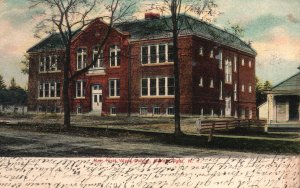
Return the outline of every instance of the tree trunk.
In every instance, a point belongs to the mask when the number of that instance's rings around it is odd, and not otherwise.
[[[174,65],[174,73],[175,91],[174,107],[175,113],[174,117],[175,119],[175,136],[179,136],[183,133],[181,131],[180,120],[180,88],[179,69],[179,58],[178,51],[179,53],[178,44],[178,34],[177,21],[175,21],[173,20],[173,47]],[[173,18],[173,19],[177,19],[175,18],[177,17]]]
[[[63,78],[63,97],[64,115],[64,126],[67,130],[68,129],[71,127],[70,118],[70,108],[69,91],[69,77],[68,73],[69,73],[70,52],[70,48],[66,48],[66,58],[64,64],[64,68],[63,73],[64,71]]]

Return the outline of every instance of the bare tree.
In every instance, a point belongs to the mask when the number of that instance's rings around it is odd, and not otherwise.
[[[178,42],[178,38],[182,31],[186,29],[186,24],[184,24],[184,17],[181,15],[187,14],[191,14],[195,16],[204,21],[211,21],[217,13],[216,9],[217,5],[214,0],[159,0],[151,4],[151,8],[160,11],[162,17],[169,16],[171,17],[171,24],[165,23],[168,27],[168,31],[172,33],[174,64],[175,95],[174,103],[175,115],[175,135],[178,136],[182,134],[180,123],[180,74],[179,70],[180,66],[179,51]],[[191,27],[187,29],[192,29],[193,23],[188,23]]]
[[[62,63],[63,71],[63,97],[64,119],[64,125],[67,129],[71,127],[70,120],[70,104],[69,87],[72,80],[88,71],[93,65],[95,65],[100,55],[101,50],[111,33],[114,23],[122,21],[133,14],[135,2],[130,0],[64,0],[29,0],[31,3],[31,8],[43,8],[44,10],[42,13],[43,17],[36,27],[36,33],[43,31],[50,33],[57,32],[60,34],[65,50],[65,59]],[[91,16],[96,16],[108,22],[108,27],[105,31],[103,36],[98,42],[98,52],[95,56],[94,60],[84,68],[75,72],[71,72],[71,46],[73,37],[92,21]],[[101,13],[104,15],[99,15]]]

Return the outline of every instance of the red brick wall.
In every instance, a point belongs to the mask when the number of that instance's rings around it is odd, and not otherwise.
[[[162,39],[158,40],[152,40],[136,42],[132,43],[131,47],[132,51],[132,88],[132,113],[138,113],[140,107],[148,107],[148,112],[152,114],[153,107],[161,107],[161,113],[165,113],[167,107],[174,106],[174,97],[170,96],[166,97],[141,97],[141,78],[150,77],[173,77],[174,73],[173,63],[148,65],[142,65],[140,56],[141,52],[141,46],[162,43],[171,43],[171,39]],[[189,49],[191,48],[191,38],[189,37],[179,38],[180,67],[180,82],[181,90],[180,88],[181,96],[181,113],[190,113],[192,109],[192,79],[190,75],[192,74],[191,57],[192,53]]]
[[[248,109],[252,109],[252,117],[255,118],[255,108],[256,110],[255,101],[255,57],[253,57],[244,53],[228,47],[217,45],[204,39],[198,37],[194,37],[192,50],[193,52],[193,91],[193,114],[200,114],[203,107],[204,114],[211,114],[211,109],[213,109],[215,114],[220,114],[221,109],[223,109],[223,116],[225,112],[225,97],[231,97],[232,105],[231,115],[235,116],[235,110],[239,113],[241,108]],[[225,83],[225,59],[230,59],[232,63],[232,83]],[[214,49],[214,56],[219,55],[219,49],[222,49],[222,69],[219,68],[219,60],[215,58],[210,58],[210,51]],[[234,101],[234,83],[236,82],[238,86],[237,91],[237,101]],[[222,100],[219,99],[220,95],[220,83],[222,79],[223,85]],[[234,56],[237,56],[237,72],[234,71]],[[210,88],[210,79],[214,78],[214,88]],[[203,87],[199,87],[200,77],[203,77]],[[203,55],[199,55],[199,50],[200,46],[203,47]],[[241,92],[241,86],[244,82],[245,86],[245,92]],[[252,89],[252,93],[248,92],[249,83],[251,83]],[[245,58],[245,66],[241,66],[241,59]],[[250,59],[252,62],[251,68],[247,65]],[[248,117],[248,113],[246,113],[246,117]]]
[[[83,112],[89,112],[91,109],[91,86],[95,84],[101,84],[102,88],[103,95],[102,110],[103,114],[108,114],[111,106],[115,106],[118,113],[127,113],[127,109],[128,87],[128,63],[129,59],[128,54],[128,45],[127,36],[120,33],[114,30],[113,30],[103,48],[105,75],[97,75],[92,76],[85,74],[79,76],[76,80],[82,80],[86,81],[86,92],[85,99],[76,99],[75,87],[75,79],[70,92],[73,99],[71,104],[73,112],[76,112],[76,107],[80,104],[83,108]],[[81,47],[87,48],[88,63],[91,63],[92,61],[93,48],[98,45],[99,42],[104,35],[103,30],[108,27],[100,21],[96,21],[89,26],[85,31],[74,40],[72,44],[71,53],[72,70],[73,74],[76,70],[77,60],[77,49]],[[118,45],[121,50],[121,54],[120,67],[110,67],[109,50],[112,45]],[[111,99],[109,96],[109,88],[108,81],[112,78],[120,79],[120,99]]]
[[[62,81],[62,71],[60,72],[50,73],[52,72],[44,73],[40,73],[39,70],[39,58],[40,56],[53,55],[57,55],[60,57],[60,61],[63,61],[62,57],[64,57],[64,52],[62,51],[53,51],[49,52],[30,53],[29,67],[29,71],[28,92],[28,110],[33,111],[37,110],[38,106],[40,106],[44,108],[52,108],[56,106],[61,108],[62,106],[61,100],[45,99],[38,99],[38,90],[39,82],[56,81]],[[60,64],[59,62],[58,67],[61,71],[63,69],[61,63]],[[62,93],[62,83],[61,85],[61,95]]]

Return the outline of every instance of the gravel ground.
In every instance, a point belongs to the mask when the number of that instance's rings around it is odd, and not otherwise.
[[[122,135],[118,137],[106,137],[102,136],[96,137],[92,137],[72,135],[68,135],[57,133],[48,133],[34,132],[26,130],[18,130],[7,127],[0,127],[0,156],[11,157],[197,157],[221,155],[242,156],[249,156],[249,153],[223,151],[217,150],[196,148],[191,146],[179,146],[166,144],[162,143],[152,142],[149,137],[143,136],[138,137],[129,135]]]

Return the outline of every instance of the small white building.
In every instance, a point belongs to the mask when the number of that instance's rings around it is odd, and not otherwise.
[[[283,81],[275,86],[270,90],[266,91],[267,95],[267,101],[266,106],[259,107],[262,109],[267,108],[267,122],[269,126],[278,124],[279,125],[287,125],[291,124],[296,125],[300,124],[300,71],[298,73]],[[261,116],[264,116],[263,111]]]
[[[265,102],[264,103],[258,106],[259,115],[259,119],[262,120],[267,120],[268,118],[268,104],[269,103]]]

